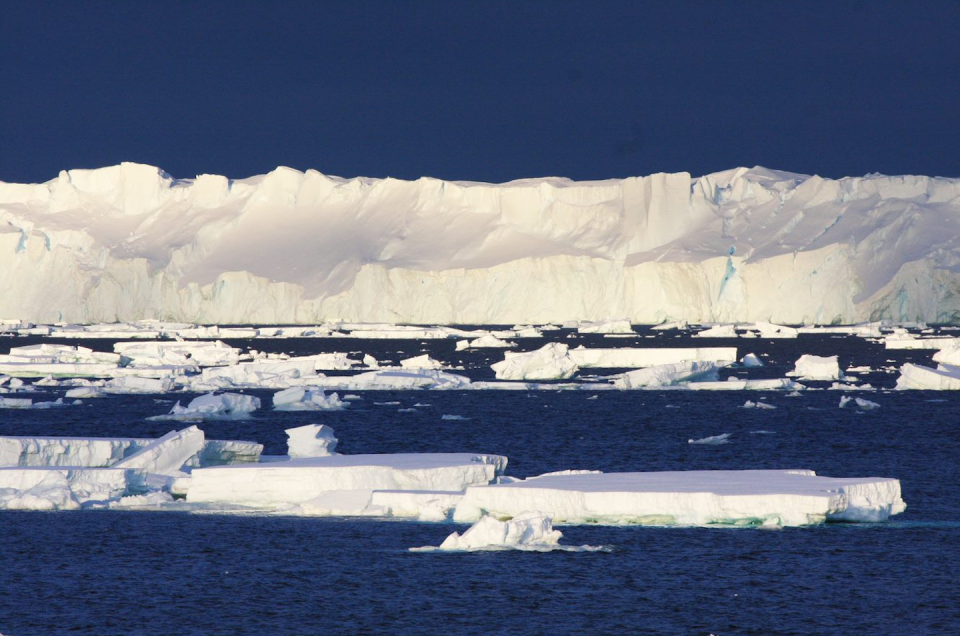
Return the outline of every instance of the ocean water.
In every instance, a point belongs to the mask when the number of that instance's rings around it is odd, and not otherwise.
[[[549,552],[411,553],[408,548],[438,544],[459,525],[360,519],[114,511],[0,512],[0,633],[10,636],[33,634],[798,634],[960,634],[960,395],[948,392],[891,392],[897,374],[883,369],[911,361],[929,364],[930,351],[890,351],[855,337],[803,336],[795,340],[704,340],[669,334],[637,339],[566,338],[566,330],[551,337],[586,346],[738,346],[740,353],[766,354],[767,367],[724,372],[749,377],[780,377],[802,353],[839,354],[842,368],[866,365],[876,370],[861,377],[880,390],[858,394],[882,405],[872,412],[838,408],[841,391],[810,390],[795,398],[784,393],[660,391],[608,392],[442,391],[366,392],[344,412],[314,414],[259,411],[251,421],[203,424],[207,436],[264,442],[268,455],[285,452],[284,428],[316,422],[334,427],[343,453],[457,451],[507,454],[509,474],[522,477],[560,469],[641,470],[808,468],[830,476],[899,477],[908,511],[881,524],[839,524],[778,530],[714,528],[562,527],[564,545],[609,545],[610,552]],[[0,411],[0,435],[157,436],[175,427],[174,423],[145,421],[191,395],[113,397],[52,411]],[[360,351],[391,361],[425,352],[460,366],[473,378],[492,379],[488,364],[503,357],[501,351],[453,352],[454,342],[323,340],[229,341],[232,345],[303,354],[325,351]],[[687,439],[731,433],[728,445],[689,445]],[[744,401],[763,398],[774,410],[743,409]],[[36,341],[19,338],[0,341],[1,351]],[[71,342],[110,351],[112,341]],[[251,391],[269,405],[270,391]],[[441,420],[443,414],[463,415],[463,421]],[[527,340],[522,348],[538,348],[544,341]],[[415,413],[397,412],[419,403]]]

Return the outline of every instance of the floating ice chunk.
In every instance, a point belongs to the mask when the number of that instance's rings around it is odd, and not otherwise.
[[[794,371],[788,373],[787,376],[796,376],[803,380],[839,380],[841,377],[838,361],[838,356],[823,357],[807,354],[802,356],[796,361]]]
[[[167,415],[155,416],[147,419],[153,420],[194,421],[248,419],[251,413],[257,410],[260,406],[260,400],[253,396],[231,393],[225,393],[219,394],[211,393],[193,399],[185,408],[178,401]]]
[[[678,320],[680,321],[669,322],[654,326],[652,329],[657,331],[664,330],[673,330],[671,329],[682,330],[687,329],[689,326],[687,320]]]
[[[726,362],[702,361],[689,361],[677,363],[660,365],[628,372],[616,376],[613,383],[616,388],[621,389],[653,388],[673,385],[690,382],[716,380],[718,369],[728,366]]]
[[[174,390],[174,380],[170,378],[164,378],[158,379],[134,376],[123,376],[110,379],[103,388],[106,393],[165,393]]]
[[[673,348],[630,348],[608,349],[579,347],[568,351],[569,356],[580,368],[640,368],[694,361],[720,361],[735,362],[737,357],[737,349],[733,347]]]
[[[154,491],[146,494],[123,496],[118,500],[109,502],[109,508],[157,508],[171,503],[175,500],[172,495],[166,492],[158,491]]]
[[[693,334],[693,337],[706,338],[736,338],[737,334],[735,329],[735,325],[729,324],[725,325],[717,325],[695,334]]]
[[[522,353],[505,352],[505,360],[491,365],[498,379],[507,380],[545,380],[566,379],[572,377],[576,372],[578,367],[568,353],[568,345],[553,342],[535,351]]]
[[[66,391],[65,398],[70,399],[88,399],[105,397],[106,393],[99,387],[93,386],[86,386],[82,387],[77,387]]]
[[[761,367],[765,365],[763,363],[759,357],[752,353],[748,353],[743,357],[742,362],[743,366],[749,368]]]
[[[441,416],[441,420],[448,421],[464,421],[470,419],[461,415],[455,414],[444,414]]]
[[[401,360],[400,363],[401,367],[405,369],[439,369],[443,366],[440,362],[432,358],[427,353],[416,357]]]
[[[758,322],[753,325],[760,333],[760,336],[764,338],[796,338],[799,333],[797,329],[781,325],[778,325],[765,322]]]
[[[32,399],[20,398],[8,398],[0,396],[0,409],[27,409],[32,407],[33,403]]]
[[[839,407],[844,409],[851,401],[861,410],[872,410],[880,407],[880,404],[872,401],[860,398],[853,398],[846,396],[842,396],[840,400]]]
[[[291,388],[279,391],[273,397],[274,410],[283,411],[337,411],[346,409],[346,405],[339,397],[337,393],[327,395],[320,389],[309,389],[302,387],[291,387]]]
[[[631,334],[635,333],[633,330],[629,320],[622,319],[611,320],[592,322],[582,322],[577,328],[578,333],[589,334],[595,333],[604,334]]]
[[[936,369],[910,363],[905,363],[900,370],[900,374],[896,386],[896,390],[960,390],[960,367],[942,364]]]
[[[470,341],[466,340],[461,340],[456,343],[455,348],[456,351],[462,351],[468,349],[470,346]]]
[[[527,510],[538,510],[560,523],[631,523],[665,525],[706,525],[710,524],[757,525],[774,520],[787,527],[834,521],[882,521],[905,510],[898,480],[872,477],[842,479],[816,476],[812,470],[748,470],[744,471],[688,471],[652,473],[616,473],[558,476],[501,484],[469,487],[453,515],[456,521],[475,521],[485,512],[497,518],[515,516]]]
[[[323,457],[333,455],[338,442],[333,430],[330,426],[314,424],[287,429],[285,431],[288,437],[288,455],[292,458],[300,458]]]
[[[918,349],[926,349],[951,350],[960,349],[960,338],[952,337],[919,338],[907,334],[893,334],[887,336],[884,340],[885,348],[889,350]]]
[[[492,334],[488,334],[471,341],[467,342],[467,347],[463,348],[508,348],[517,347],[516,343],[513,343],[505,341]],[[460,341],[457,345],[460,351]]]
[[[324,492],[318,496],[301,503],[295,508],[286,512],[299,515],[310,516],[386,516],[387,510],[380,507],[371,505],[372,491],[368,489],[360,489],[358,490],[335,490]]]
[[[135,453],[121,460],[114,465],[115,468],[136,468],[148,473],[177,476],[186,462],[192,457],[200,453],[204,446],[204,433],[194,425],[179,431],[173,431],[154,441]]]
[[[314,383],[327,389],[356,390],[400,390],[423,389],[456,389],[467,388],[471,383],[470,379],[464,376],[431,369],[409,369],[407,370],[388,370],[372,371],[350,376],[333,376],[320,379]]]
[[[241,350],[218,341],[204,341],[185,342],[181,341],[135,342],[116,342],[113,349],[126,364],[145,366],[180,365],[195,365],[203,367],[238,364],[241,356]]]
[[[471,485],[489,483],[504,472],[507,461],[503,456],[467,454],[449,454],[337,455],[326,457],[292,459],[288,461],[194,469],[187,501],[229,503],[261,507],[274,507],[305,502],[326,492],[340,490],[418,490],[458,492]]]
[[[764,402],[756,401],[756,402],[748,400],[745,403],[742,408],[754,409],[767,410],[772,410],[778,408],[775,406]]]
[[[292,385],[303,383],[304,379],[312,380],[317,377],[316,370],[316,360],[311,356],[299,358],[290,358],[286,360],[259,360],[241,363],[231,366],[204,368],[198,381],[204,386],[217,386],[222,388],[235,387],[252,387],[286,388]]]
[[[374,369],[379,368],[379,363],[376,358],[371,355],[367,354],[363,356],[363,363],[366,367]]]
[[[731,436],[729,433],[697,439],[688,439],[688,444],[703,445],[720,445],[728,443]]]
[[[560,531],[553,529],[551,518],[538,512],[523,512],[506,521],[500,521],[493,517],[486,515],[461,534],[455,532],[449,535],[437,549],[443,551],[464,551],[513,549],[546,551],[560,548],[559,539],[563,537]]]

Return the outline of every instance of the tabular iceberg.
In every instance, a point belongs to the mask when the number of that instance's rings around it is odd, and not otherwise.
[[[525,179],[503,184],[333,177],[281,167],[265,175],[238,180],[212,175],[176,180],[155,167],[128,163],[96,170],[68,170],[44,184],[0,184],[0,316],[36,322],[117,322],[148,318],[206,323],[319,324],[327,320],[437,324],[498,324],[593,321],[597,332],[622,331],[624,323],[695,322],[848,323],[881,319],[955,322],[960,314],[957,238],[960,234],[960,180],[914,176],[827,179],[760,168],[738,168],[697,178],[683,173],[579,183],[560,178]]]

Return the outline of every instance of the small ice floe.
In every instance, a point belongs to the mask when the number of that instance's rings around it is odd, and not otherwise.
[[[735,329],[735,325],[729,324],[724,325],[716,325],[698,333],[694,333],[692,337],[705,338],[736,338],[737,334]]]
[[[400,366],[405,369],[441,369],[442,365],[440,362],[432,358],[427,354],[401,360],[400,362]]]
[[[846,408],[852,401],[859,410],[872,410],[880,407],[880,404],[875,402],[857,397],[858,398],[852,398],[848,396],[842,396],[839,403],[839,408]]]
[[[354,394],[346,394],[342,399],[345,401],[359,401],[363,399],[361,396]]]
[[[412,408],[401,408],[396,411],[399,413],[416,413],[419,411],[415,408],[410,407]]]
[[[775,431],[764,430],[763,429],[759,430],[749,431],[750,434],[775,434]]]
[[[65,403],[61,397],[54,401],[34,402],[30,399],[18,398],[7,398],[0,396],[0,409],[46,409],[63,407],[71,405],[69,403]]]
[[[72,399],[86,399],[106,397],[107,394],[99,387],[95,386],[82,386],[67,390],[65,394],[65,398]]]
[[[419,402],[414,404],[414,408],[425,408],[430,407],[433,405],[426,403],[421,403]]]
[[[397,406],[401,404],[401,402],[399,401],[387,401],[383,402],[374,402],[374,405],[381,406]]]
[[[273,400],[274,410],[281,411],[338,411],[346,409],[346,405],[339,397],[337,393],[326,395],[322,389],[309,389],[302,387],[292,387],[273,394]]]
[[[697,439],[688,439],[688,444],[707,445],[717,445],[726,444],[731,436],[732,435],[728,433]]]
[[[560,531],[553,529],[552,521],[550,517],[538,512],[523,512],[506,521],[500,521],[491,516],[484,516],[462,534],[454,532],[438,547],[411,548],[412,552],[447,551],[477,551],[516,550],[545,552],[554,550],[577,551],[609,551],[609,548],[589,546],[560,546],[559,541],[563,536]]]
[[[450,421],[465,421],[469,419],[461,415],[453,414],[444,414],[441,416],[441,420]]]
[[[194,399],[185,407],[178,401],[168,414],[146,418],[152,421],[163,421],[167,420],[180,421],[240,420],[250,418],[250,414],[260,408],[260,400],[254,396],[232,393],[224,393],[220,394],[210,393]]]
[[[773,410],[777,408],[776,406],[763,402],[759,401],[753,401],[747,400],[741,408],[753,409],[768,410]]]

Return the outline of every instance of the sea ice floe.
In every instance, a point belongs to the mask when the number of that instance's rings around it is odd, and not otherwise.
[[[529,510],[538,510],[558,523],[575,524],[591,523],[612,524],[628,523],[662,525],[759,525],[773,520],[784,526],[797,526],[833,521],[882,521],[905,510],[898,480],[883,478],[840,478],[820,477],[810,470],[747,470],[743,471],[683,471],[652,473],[622,473],[551,476],[510,483],[469,487],[454,514],[455,521],[476,521],[485,513],[498,518],[509,518]]]
[[[824,357],[807,354],[805,354],[796,361],[794,370],[786,375],[791,376],[798,377],[802,380],[824,381],[841,379],[841,375],[838,362],[838,356],[832,356]]]
[[[301,458],[287,461],[194,469],[187,499],[193,502],[238,504],[259,507],[278,507],[291,504],[300,504],[330,491],[345,490],[406,490],[460,492],[470,485],[490,483],[505,470],[507,459],[503,456],[455,453],[449,454],[335,455],[327,457]]]
[[[502,521],[487,515],[483,516],[473,525],[461,534],[456,532],[451,534],[436,548],[418,548],[413,551],[426,551],[434,549],[441,551],[465,551],[514,549],[536,551],[547,551],[564,548],[558,544],[563,533],[554,529],[551,518],[538,512],[523,512],[508,520]]]
[[[635,334],[633,329],[629,320],[625,319],[608,320],[589,322],[581,322],[577,327],[578,333],[587,334]]]
[[[273,397],[273,409],[280,411],[337,411],[344,410],[347,406],[339,397],[337,393],[326,395],[322,389],[311,389],[303,387],[292,387],[275,393]]]
[[[671,348],[620,348],[610,349],[592,348],[588,349],[581,346],[568,351],[568,355],[579,368],[641,368],[695,361],[735,362],[737,357],[737,349],[733,347]]]
[[[747,353],[743,358],[741,362],[744,367],[751,368],[760,367],[764,366],[763,361],[753,353]]]
[[[664,364],[627,372],[615,377],[612,384],[618,389],[658,388],[685,383],[695,383],[699,381],[711,381],[716,380],[719,369],[726,367],[730,363],[722,361],[689,361],[670,364]]]
[[[251,413],[260,408],[260,399],[253,396],[233,393],[210,393],[193,399],[185,408],[178,401],[167,415],[155,416],[147,419],[158,421],[168,420],[177,421],[199,421],[248,419]]]
[[[399,365],[404,369],[440,369],[443,365],[438,361],[432,358],[427,354],[401,360]]]
[[[720,445],[728,443],[731,436],[728,432],[723,434],[697,439],[688,439],[688,444],[697,445]]]
[[[880,404],[875,402],[857,397],[858,398],[853,398],[846,396],[842,396],[839,403],[839,408],[846,408],[852,401],[859,410],[871,410],[880,408]]]
[[[753,409],[768,410],[772,410],[777,408],[776,406],[764,402],[758,401],[753,401],[748,400],[744,404],[742,408]]]
[[[726,325],[716,325],[694,334],[693,337],[704,338],[737,338],[737,333],[735,329],[735,325],[728,324]]]
[[[910,363],[905,363],[900,369],[900,373],[896,386],[896,390],[960,390],[960,367],[955,367],[951,365],[942,364],[936,369]]]
[[[491,365],[498,379],[505,380],[553,380],[566,379],[572,377],[578,369],[577,365],[568,353],[568,345],[554,342],[534,351],[521,353],[505,352],[505,360]]]

